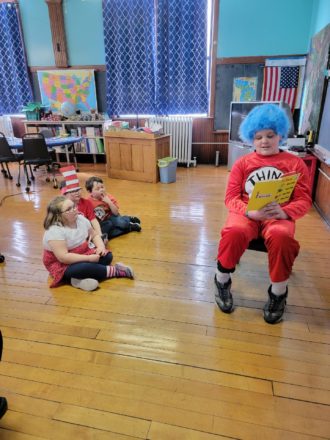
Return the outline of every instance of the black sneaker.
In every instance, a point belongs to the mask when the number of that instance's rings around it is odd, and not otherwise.
[[[233,298],[230,290],[231,288],[231,279],[226,283],[223,284],[218,281],[215,274],[215,276],[214,280],[217,288],[217,292],[215,295],[215,299],[217,304],[221,310],[225,313],[231,313],[233,310]]]
[[[274,324],[280,322],[284,313],[286,304],[286,300],[288,295],[288,289],[286,289],[286,293],[281,295],[276,295],[271,292],[271,285],[268,290],[269,299],[265,305],[264,310],[264,320],[270,324]]]
[[[0,420],[3,417],[6,412],[8,408],[7,401],[5,397],[0,397]]]
[[[129,219],[130,217],[130,222],[132,223],[136,223],[140,224],[141,223],[140,219],[134,216],[130,216]]]
[[[139,223],[130,223],[130,231],[134,231],[139,232],[141,231],[141,227]]]

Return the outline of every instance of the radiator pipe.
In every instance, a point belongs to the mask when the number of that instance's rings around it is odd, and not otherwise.
[[[215,166],[217,167],[219,166],[220,152],[218,151],[216,151],[215,162]]]

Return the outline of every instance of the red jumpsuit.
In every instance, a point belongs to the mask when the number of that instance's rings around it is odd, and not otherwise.
[[[254,152],[239,159],[234,165],[231,171],[226,191],[225,202],[229,212],[225,225],[222,230],[218,251],[218,259],[222,272],[233,272],[242,255],[247,248],[250,241],[260,236],[264,238],[268,253],[270,278],[272,282],[279,282],[287,280],[291,274],[293,263],[299,252],[299,243],[294,239],[295,225],[295,220],[303,216],[309,209],[311,205],[311,200],[308,169],[304,162],[298,157],[286,152],[282,152],[269,156],[263,156]],[[284,174],[294,171],[300,174],[290,201],[280,205],[289,217],[287,220],[275,220],[255,221],[248,218],[244,215],[247,209],[248,200],[256,181],[261,180],[272,180],[280,178]]]

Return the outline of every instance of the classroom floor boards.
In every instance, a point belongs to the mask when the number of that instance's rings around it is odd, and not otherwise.
[[[79,177],[83,183],[91,174],[102,175],[108,190],[120,201],[121,213],[141,217],[143,232],[127,234],[110,242],[115,262],[121,261],[132,266],[136,274],[136,280],[118,279],[103,282],[96,292],[86,293],[67,286],[51,290],[47,283],[48,277],[41,261],[42,224],[47,203],[58,191],[44,181],[40,170],[31,194],[22,193],[15,183],[0,176],[1,224],[0,252],[6,256],[6,263],[1,265],[0,324],[4,337],[3,360],[0,364],[0,394],[7,397],[10,409],[0,422],[0,438],[6,440],[50,439],[163,440],[268,439],[309,439],[330,437],[330,379],[329,356],[330,338],[329,311],[330,305],[329,230],[314,208],[297,224],[297,237],[302,247],[290,281],[287,313],[282,323],[272,326],[263,321],[262,311],[269,282],[266,254],[246,251],[233,277],[233,292],[236,309],[232,315],[222,314],[214,303],[214,277],[219,231],[226,217],[223,201],[228,172],[225,167],[201,166],[188,169],[179,167],[175,184],[150,184],[106,178],[104,165],[80,165]]]

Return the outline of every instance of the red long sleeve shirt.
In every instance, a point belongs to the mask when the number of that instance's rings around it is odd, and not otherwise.
[[[225,203],[230,212],[245,214],[249,198],[254,186],[257,181],[270,180],[275,180],[280,178],[284,174],[291,172],[299,173],[300,175],[290,199],[289,202],[282,204],[281,207],[291,219],[295,220],[306,214],[311,205],[311,200],[309,178],[309,173],[306,165],[302,159],[286,152],[281,152],[277,154],[269,156],[263,156],[254,152],[240,158],[235,163],[231,171],[226,191]]]

